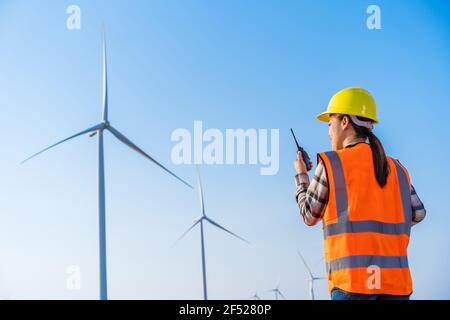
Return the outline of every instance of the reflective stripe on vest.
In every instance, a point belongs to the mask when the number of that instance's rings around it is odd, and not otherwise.
[[[408,260],[406,256],[379,256],[361,255],[356,256],[349,256],[333,260],[327,263],[327,271],[332,272],[338,271],[343,269],[354,268],[368,268],[371,266],[375,266],[381,268],[408,268]]]
[[[410,190],[407,176],[398,162],[393,160],[396,167],[398,181],[400,188],[404,219],[404,223],[388,223],[372,220],[354,221],[350,221],[348,215],[348,198],[345,178],[342,164],[337,152],[332,151],[325,153],[331,165],[334,183],[336,208],[338,221],[334,224],[327,224],[324,228],[324,235],[325,239],[330,236],[348,233],[371,232],[389,235],[399,235],[404,234],[409,236],[412,222],[412,214]],[[381,268],[408,268],[407,256],[381,256],[357,255],[355,256],[348,256],[332,260],[326,263],[328,272],[332,272],[349,268],[366,268],[375,265]]]

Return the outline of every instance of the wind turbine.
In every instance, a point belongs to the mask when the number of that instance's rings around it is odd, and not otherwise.
[[[116,138],[127,146],[152,162],[187,186],[192,188],[192,186],[169,170],[149,155],[142,150],[110,124],[108,117],[108,89],[107,68],[106,41],[104,36],[103,41],[102,86],[102,122],[73,135],[50,146],[22,161],[23,163],[58,145],[75,138],[89,133],[90,137],[98,135],[98,203],[99,225],[99,248],[100,300],[107,300],[108,296],[107,291],[107,269],[106,252],[105,205],[105,188],[104,165],[104,155],[103,134],[105,130],[109,131]]]
[[[309,274],[309,276],[306,280],[309,284],[309,288],[311,300],[315,300],[314,291],[314,281],[319,280],[324,280],[327,278],[321,277],[315,277],[312,272],[301,253],[298,250],[298,254],[306,268]]]
[[[275,299],[278,300],[279,300],[279,296],[280,296],[284,299],[286,300],[286,298],[279,289],[280,283],[280,279],[278,279],[277,283],[275,287],[275,288],[265,291],[268,292],[273,292],[275,295]]]
[[[254,295],[249,298],[251,300],[261,300],[261,299],[258,294],[256,290],[254,294]]]
[[[201,216],[195,220],[192,226],[178,238],[175,244],[177,243],[198,224],[200,224],[201,242],[202,267],[203,284],[203,288],[204,300],[208,300],[207,289],[206,267],[205,252],[204,225],[204,222],[208,222],[214,226],[247,243],[249,243],[248,241],[225,228],[208,217],[205,210],[202,183],[200,173],[198,167],[196,167],[198,179],[198,183],[200,202],[201,212]]]

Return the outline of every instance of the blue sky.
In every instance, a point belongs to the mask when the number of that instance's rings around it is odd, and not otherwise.
[[[98,295],[98,269],[96,173],[96,140],[83,136],[21,166],[20,161],[47,145],[97,123],[100,118],[101,84],[101,25],[106,24],[108,43],[111,123],[133,141],[190,182],[195,183],[195,168],[171,164],[171,133],[178,128],[193,130],[194,120],[202,120],[205,128],[280,128],[280,170],[276,176],[259,176],[259,165],[202,166],[207,212],[211,217],[252,242],[249,246],[207,225],[206,230],[209,295],[213,299],[245,299],[258,290],[263,298],[273,298],[263,291],[271,288],[280,276],[282,292],[290,299],[307,299],[306,272],[295,252],[300,248],[316,273],[323,275],[321,227],[307,228],[301,221],[295,204],[292,161],[296,153],[288,130],[292,126],[311,155],[330,149],[326,125],[315,120],[335,91],[355,84],[369,89],[378,101],[380,122],[375,130],[389,154],[401,160],[410,171],[413,183],[427,209],[427,220],[413,228],[410,255],[416,299],[450,298],[447,276],[450,264],[448,225],[450,208],[448,201],[450,173],[442,165],[450,162],[447,134],[450,32],[450,4],[446,1],[133,1],[0,1],[0,127],[3,133],[0,167],[0,298],[27,298],[96,299]],[[199,232],[198,228],[174,248],[170,246],[200,212],[196,194],[106,134],[106,161],[109,294],[111,298],[140,299],[201,299]],[[66,28],[66,9],[71,3],[81,6],[81,30],[71,31]],[[367,30],[366,9],[371,3],[381,6],[382,30]],[[81,267],[81,291],[66,290],[66,268],[72,264]],[[317,284],[318,298],[329,299],[325,284]]]

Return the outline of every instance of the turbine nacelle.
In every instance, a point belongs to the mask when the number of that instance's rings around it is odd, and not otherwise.
[[[104,130],[109,128],[110,126],[110,125],[109,121],[106,120],[102,122],[103,126],[102,128],[91,132],[89,135],[89,137],[93,137],[96,136],[99,130]]]

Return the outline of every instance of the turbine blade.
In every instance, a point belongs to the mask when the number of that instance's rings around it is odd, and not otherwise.
[[[102,116],[104,121],[108,121],[108,90],[107,69],[107,64],[106,43],[106,34],[104,30],[103,41],[103,46],[102,67],[102,109],[103,114]]]
[[[315,278],[314,277],[311,270],[307,264],[304,258],[300,252],[299,250],[298,253],[298,254],[306,268],[311,277],[311,278]]]
[[[90,128],[89,128],[71,136],[56,143],[44,149],[22,161],[21,164],[22,164],[37,156],[46,151],[58,145],[77,137],[88,133],[90,132],[99,130],[104,128],[104,124],[102,123]]]
[[[174,246],[180,241],[195,227],[201,220],[202,219],[197,219],[199,220],[195,221],[193,225],[191,225],[191,227],[184,232],[176,241],[173,246]]]
[[[107,127],[107,129],[120,141],[135,151],[143,156],[157,165],[165,171],[180,181],[187,186],[191,188],[193,188],[191,185],[172,172],[157,161],[142,150],[117,130],[111,126]]]
[[[204,198],[202,183],[202,182],[198,165],[196,165],[197,174],[198,178],[198,183],[200,198],[200,203],[203,217],[205,215]]]
[[[239,239],[249,244],[250,244],[250,242],[234,233],[225,228],[212,220],[210,218],[206,217],[205,218],[206,220],[218,228],[222,230]]]
[[[282,292],[278,290],[278,294],[285,300],[287,300],[285,296],[281,293]]]

